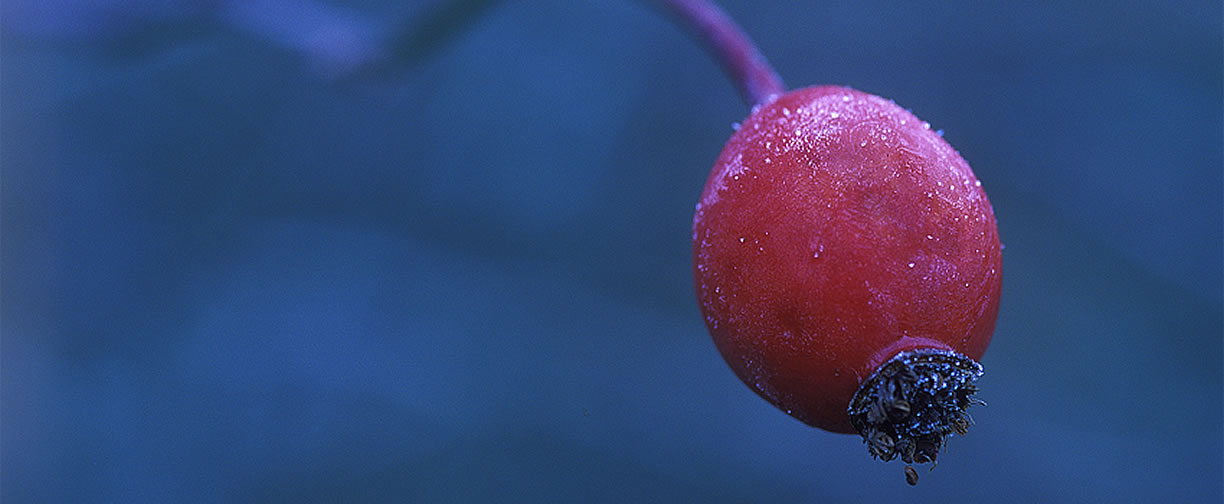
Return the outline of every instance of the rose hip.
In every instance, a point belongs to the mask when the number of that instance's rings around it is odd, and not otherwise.
[[[948,433],[964,434],[970,422],[964,411],[973,401],[974,381],[981,373],[980,360],[990,340],[998,311],[1001,282],[1001,252],[995,216],[980,183],[962,157],[924,122],[887,99],[842,87],[823,86],[795,90],[757,107],[728,142],[714,166],[697,207],[693,228],[696,285],[701,308],[714,342],[730,367],[755,392],[788,414],[808,424],[834,432],[861,434],[873,455],[888,460],[898,456],[907,462],[933,462]]]
[[[839,433],[859,433],[875,458],[933,464],[948,434],[964,435],[972,422],[965,410],[975,403],[976,379],[983,373],[979,361],[989,344],[999,309],[1002,267],[998,227],[990,204],[969,165],[931,126],[887,99],[843,87],[821,86],[789,91],[758,50],[727,14],[708,0],[660,0],[715,55],[753,110],[723,149],[705,185],[693,222],[694,267],[699,304],[714,342],[731,369],[755,392],[788,414],[812,426]],[[918,473],[907,465],[906,481],[916,485]]]

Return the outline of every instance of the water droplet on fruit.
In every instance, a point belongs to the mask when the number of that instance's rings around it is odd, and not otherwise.
[[[866,147],[868,143],[867,140],[863,140],[860,144],[860,147]]]
[[[737,122],[733,122],[732,125],[732,127],[733,131],[737,131],[741,128],[741,124]]]
[[[766,141],[764,146],[767,149],[771,148],[772,142],[770,141]]]
[[[981,187],[982,183],[981,184],[980,180],[978,180],[974,182],[975,187]]]
[[[823,244],[816,241],[813,245],[813,249],[812,258],[815,259],[819,259],[824,250]]]
[[[746,238],[744,237],[739,237],[739,241],[740,243],[744,243],[746,240]]]
[[[907,267],[912,269],[913,268],[915,267],[915,263],[913,262],[909,262],[907,265]]]
[[[840,117],[840,113],[838,112],[831,112],[830,117],[834,119],[836,119]]]
[[[928,130],[932,127],[931,126],[929,122],[923,122],[923,128]]]
[[[927,234],[925,239],[932,240],[934,239],[933,235],[929,234]],[[742,239],[741,240],[742,242]]]
[[[764,163],[769,164],[771,163],[771,159],[767,157],[764,159]]]
[[[945,136],[944,135],[944,130],[940,129],[938,130],[936,130],[936,134],[941,137]]]
[[[851,97],[848,95],[843,95],[842,97],[842,101],[845,102],[849,102],[851,101]]]
[[[783,111],[784,116],[788,117],[791,115],[791,111],[786,106],[785,108],[784,106]]]

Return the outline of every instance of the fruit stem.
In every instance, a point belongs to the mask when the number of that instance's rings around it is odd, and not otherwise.
[[[971,358],[952,351],[929,349],[919,349],[898,354],[883,365],[861,385],[847,409],[852,424],[863,438],[872,456],[887,461],[899,456],[906,463],[934,463],[949,434],[964,435],[972,421],[965,410],[971,405],[984,403],[972,396],[977,390],[975,380],[982,375],[982,366]],[[916,476],[911,479],[907,470],[907,480],[916,483]]]
[[[741,96],[749,106],[761,105],[771,101],[773,97],[785,92],[786,88],[781,79],[752,41],[726,12],[710,0],[659,0],[670,11],[679,23],[694,31],[701,41],[720,63],[736,86]]]

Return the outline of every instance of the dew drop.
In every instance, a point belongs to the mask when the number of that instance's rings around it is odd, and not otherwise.
[[[737,131],[741,128],[741,124],[737,122],[733,122],[732,125],[732,127],[733,131]]]
[[[845,102],[849,102],[851,101],[851,97],[848,95],[843,95],[842,97],[842,101]]]
[[[867,140],[863,140],[860,144],[860,147],[866,147],[868,143]]]
[[[771,159],[767,157],[764,159],[764,163],[769,164],[771,163]]]
[[[940,129],[938,130],[936,130],[936,134],[941,137],[945,136],[944,135],[944,130]]]
[[[908,268],[914,268],[916,264],[913,262],[909,262],[907,265]]]
[[[928,130],[932,127],[931,126],[929,122],[923,122],[923,128]]]
[[[744,237],[739,237],[739,241],[740,243],[744,243],[746,240],[746,238]]]
[[[974,183],[975,187],[981,187],[982,183],[981,184],[980,180],[976,180]]]
[[[766,141],[764,145],[766,149],[772,148],[771,147],[772,141]]]
[[[784,117],[785,116],[790,118],[791,112],[788,107],[784,107],[783,110]]]
[[[929,234],[927,234],[925,239],[932,240],[934,239],[933,235]],[[741,237],[741,241],[743,240]]]

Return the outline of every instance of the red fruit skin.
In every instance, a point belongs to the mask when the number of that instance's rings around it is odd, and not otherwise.
[[[833,432],[854,433],[846,409],[859,384],[898,352],[922,348],[952,350],[979,361],[989,344],[998,312],[1002,271],[1000,243],[993,209],[971,169],[958,153],[925,123],[889,100],[843,87],[823,86],[794,90],[755,110],[728,142],[714,166],[697,207],[693,228],[695,275],[700,306],[715,345],[739,378],[766,400],[804,423]]]

